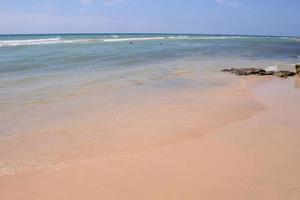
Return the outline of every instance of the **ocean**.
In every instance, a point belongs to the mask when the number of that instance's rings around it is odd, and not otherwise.
[[[69,111],[57,110],[56,103],[71,106],[73,101],[104,91],[123,91],[138,88],[142,91],[149,90],[173,89],[195,87],[203,89],[215,86],[221,86],[226,83],[221,77],[215,78],[207,78],[212,74],[218,72],[222,67],[241,66],[253,66],[268,67],[276,65],[289,68],[300,60],[300,37],[290,37],[217,35],[161,34],[53,34],[49,35],[0,35],[0,136],[18,132],[26,127],[32,127],[32,123],[39,124],[54,119],[71,115]],[[194,74],[198,73],[197,81],[192,81],[185,75],[189,73]],[[68,109],[75,112],[79,103]],[[52,106],[52,112],[48,112],[47,108]]]

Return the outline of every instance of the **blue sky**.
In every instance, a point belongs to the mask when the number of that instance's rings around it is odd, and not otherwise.
[[[203,33],[226,34],[247,34],[270,35],[300,35],[300,0],[63,0],[62,0],[0,0],[0,34],[23,33],[62,33],[119,32],[177,33]]]

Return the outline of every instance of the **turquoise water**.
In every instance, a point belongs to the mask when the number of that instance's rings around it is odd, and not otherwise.
[[[0,133],[6,131],[11,121],[15,121],[23,113],[24,109],[31,109],[35,105],[47,104],[97,92],[98,88],[122,88],[146,85],[153,88],[170,87],[180,87],[185,84],[189,84],[187,80],[179,78],[170,78],[170,72],[183,69],[196,70],[202,70],[203,74],[210,70],[215,71],[219,70],[219,63],[228,64],[227,60],[244,60],[268,63],[272,65],[278,62],[289,63],[297,63],[300,59],[300,38],[294,37],[283,37],[200,35],[138,34],[73,34],[69,35],[58,34],[54,35],[0,35],[0,118],[2,122],[0,126]],[[208,87],[215,84],[214,80],[203,80],[200,85]],[[190,64],[188,60],[194,61]],[[209,61],[220,61],[214,63]]]

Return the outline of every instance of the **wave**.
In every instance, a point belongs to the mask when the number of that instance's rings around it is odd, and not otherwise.
[[[74,40],[68,39],[63,39],[59,37],[54,38],[40,39],[19,40],[0,40],[0,47],[11,46],[18,46],[37,45],[57,44],[64,43],[62,44],[82,43],[95,43],[112,42],[116,42],[135,41],[156,40],[162,40],[166,38],[164,37],[149,37],[137,38],[139,37],[133,38],[118,38],[118,36],[112,36],[112,38],[110,39],[72,39]]]
[[[5,46],[18,46],[31,45],[48,44],[52,44],[57,43],[62,39],[58,37],[54,38],[40,39],[21,40],[0,40],[0,47]]]
[[[64,44],[83,43],[96,43],[103,42],[103,39],[72,39],[74,40],[68,39],[63,39],[59,37],[55,37],[57,38],[38,39],[20,40],[0,40],[0,47],[9,46],[19,46],[36,45],[40,45],[57,44]]]
[[[214,40],[221,39],[247,39],[252,38],[254,37],[246,36],[210,36],[206,37],[200,37],[200,39],[210,39]]]
[[[181,35],[183,36],[169,36],[168,39],[172,39],[187,40],[220,40],[237,39],[252,39],[259,38],[263,39],[270,38],[272,37],[264,36],[265,37],[261,36],[260,37],[254,36],[200,36],[194,35],[196,36],[189,35],[191,36],[185,35]]]
[[[191,39],[191,37],[187,36],[169,36],[168,39]]]
[[[269,66],[264,69],[267,71],[278,71],[278,66],[276,65],[272,66]]]
[[[300,38],[293,37],[291,38],[286,38],[293,41],[300,42]]]
[[[126,38],[110,39],[103,39],[104,42],[115,42],[130,41],[138,41],[153,40],[162,40],[166,38],[164,37],[139,37],[141,38],[137,37],[135,38]]]
[[[189,40],[187,39],[194,40],[216,40],[233,39],[245,39],[254,38],[256,37],[248,36],[194,36],[182,35],[180,36],[170,36],[166,38],[171,39],[177,39],[186,40],[184,39]]]
[[[111,38],[84,38],[70,39],[58,37],[42,39],[15,40],[0,40],[0,47],[11,46],[17,46],[38,45],[61,44],[86,43],[96,43],[119,42],[144,41],[153,40],[220,40],[237,39],[266,38],[270,38],[270,37],[240,36],[211,36],[183,35],[173,36],[175,35],[165,36],[140,37],[121,37],[117,35],[112,35]],[[281,37],[278,39],[287,40],[300,41],[300,39],[298,38],[285,37]]]

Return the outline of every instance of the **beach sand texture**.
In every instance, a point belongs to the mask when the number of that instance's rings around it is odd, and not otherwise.
[[[73,200],[94,199],[115,200],[154,199],[169,200],[174,199],[241,200],[300,200],[300,139],[299,128],[300,98],[299,81],[295,78],[283,80],[276,78],[265,80],[252,78],[241,79],[240,84],[216,90],[198,93],[188,91],[168,95],[163,98],[156,97],[140,104],[121,106],[115,114],[107,115],[107,121],[92,121],[85,126],[79,122],[78,126],[48,129],[52,134],[51,138],[47,133],[39,137],[29,136],[7,139],[6,143],[2,142],[1,151],[12,151],[0,156],[7,163],[1,163],[2,173],[0,180],[0,200],[48,200],[59,199]],[[116,136],[103,141],[93,133],[104,129]],[[107,123],[118,116],[114,124]],[[11,166],[6,172],[3,166]],[[142,134],[137,133],[148,133],[147,137]]]

